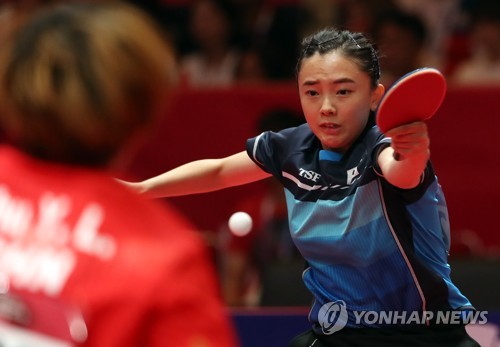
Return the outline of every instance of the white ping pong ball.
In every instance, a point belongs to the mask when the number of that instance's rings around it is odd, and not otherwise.
[[[240,236],[245,236],[252,230],[253,222],[251,217],[248,213],[244,212],[236,212],[230,216],[228,222],[228,226],[231,232],[235,235]]]

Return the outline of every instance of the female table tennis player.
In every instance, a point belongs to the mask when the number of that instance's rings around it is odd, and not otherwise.
[[[298,92],[307,124],[277,132],[265,132],[247,141],[246,150],[225,158],[194,161],[142,182],[123,182],[134,190],[152,197],[164,197],[207,192],[260,180],[272,175],[283,184],[287,200],[290,229],[294,242],[308,263],[302,278],[315,299],[310,312],[311,330],[293,339],[291,346],[479,346],[466,332],[463,320],[450,324],[436,318],[439,313],[475,312],[470,302],[451,281],[447,255],[449,240],[446,203],[430,161],[429,136],[425,122],[415,122],[396,127],[383,134],[375,124],[374,112],[384,93],[384,87],[379,83],[380,73],[378,55],[372,43],[362,34],[328,28],[305,38],[297,67]],[[393,312],[400,314],[390,319],[372,319]],[[413,314],[416,320],[401,317]]]

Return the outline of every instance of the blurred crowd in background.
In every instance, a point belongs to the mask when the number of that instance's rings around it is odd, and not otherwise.
[[[295,63],[298,57],[298,44],[303,36],[326,26],[334,26],[367,33],[377,45],[381,54],[383,83],[388,86],[396,79],[415,68],[425,66],[435,67],[446,73],[450,84],[464,85],[481,85],[500,84],[500,2],[496,0],[303,0],[194,0],[190,1],[170,0],[130,0],[153,14],[177,47],[182,74],[182,82],[191,87],[215,87],[276,81],[294,80]]]
[[[176,46],[180,65],[182,69],[182,83],[194,88],[225,87],[237,84],[252,84],[264,82],[293,80],[295,63],[298,57],[298,44],[303,36],[326,26],[334,26],[367,33],[377,45],[381,54],[383,83],[387,86],[400,76],[415,68],[425,66],[435,67],[446,73],[450,84],[467,85],[483,85],[500,84],[500,1],[494,0],[250,0],[126,0],[148,11],[165,31],[166,35]],[[1,15],[6,15],[10,6],[39,2],[44,0],[4,1]]]
[[[177,47],[179,62],[182,69],[182,83],[194,88],[226,87],[231,85],[293,80],[295,64],[298,57],[298,44],[303,36],[326,26],[334,26],[367,33],[377,45],[381,54],[383,82],[387,87],[396,79],[417,67],[428,66],[438,68],[446,74],[452,84],[480,85],[500,84],[500,2],[493,0],[375,0],[196,0],[191,1],[169,0],[130,0],[145,9],[155,17]]]

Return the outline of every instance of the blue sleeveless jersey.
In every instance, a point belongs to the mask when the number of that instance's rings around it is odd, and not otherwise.
[[[293,240],[307,262],[303,277],[304,282],[315,298],[309,317],[315,327],[320,308],[325,304],[342,300],[346,305],[348,316],[347,327],[358,327],[353,311],[396,311],[400,312],[447,311],[471,307],[470,302],[464,297],[450,280],[450,268],[447,262],[449,246],[449,227],[446,203],[430,162],[427,166],[420,183],[416,188],[405,190],[390,185],[381,175],[376,162],[377,153],[390,144],[390,139],[384,137],[377,127],[368,127],[349,151],[343,155],[322,149],[321,144],[307,124],[276,133],[266,132],[247,141],[247,152],[255,163],[278,179],[284,186],[288,208],[290,230]]]

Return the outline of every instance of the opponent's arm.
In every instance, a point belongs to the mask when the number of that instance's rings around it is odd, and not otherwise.
[[[430,151],[429,147],[430,141],[426,124],[423,122],[414,122],[397,127],[390,130],[385,135],[392,138],[392,142],[391,146],[386,148],[379,154],[378,163],[381,169],[383,175],[389,183],[399,188],[408,189],[416,187],[419,183],[423,172],[430,156]]]
[[[271,175],[264,171],[250,159],[245,150],[241,152],[224,158],[216,159],[207,159],[195,161],[185,164],[159,175],[140,182],[133,182],[119,181],[139,193],[154,198],[177,196],[208,192],[252,182],[269,177]]]

